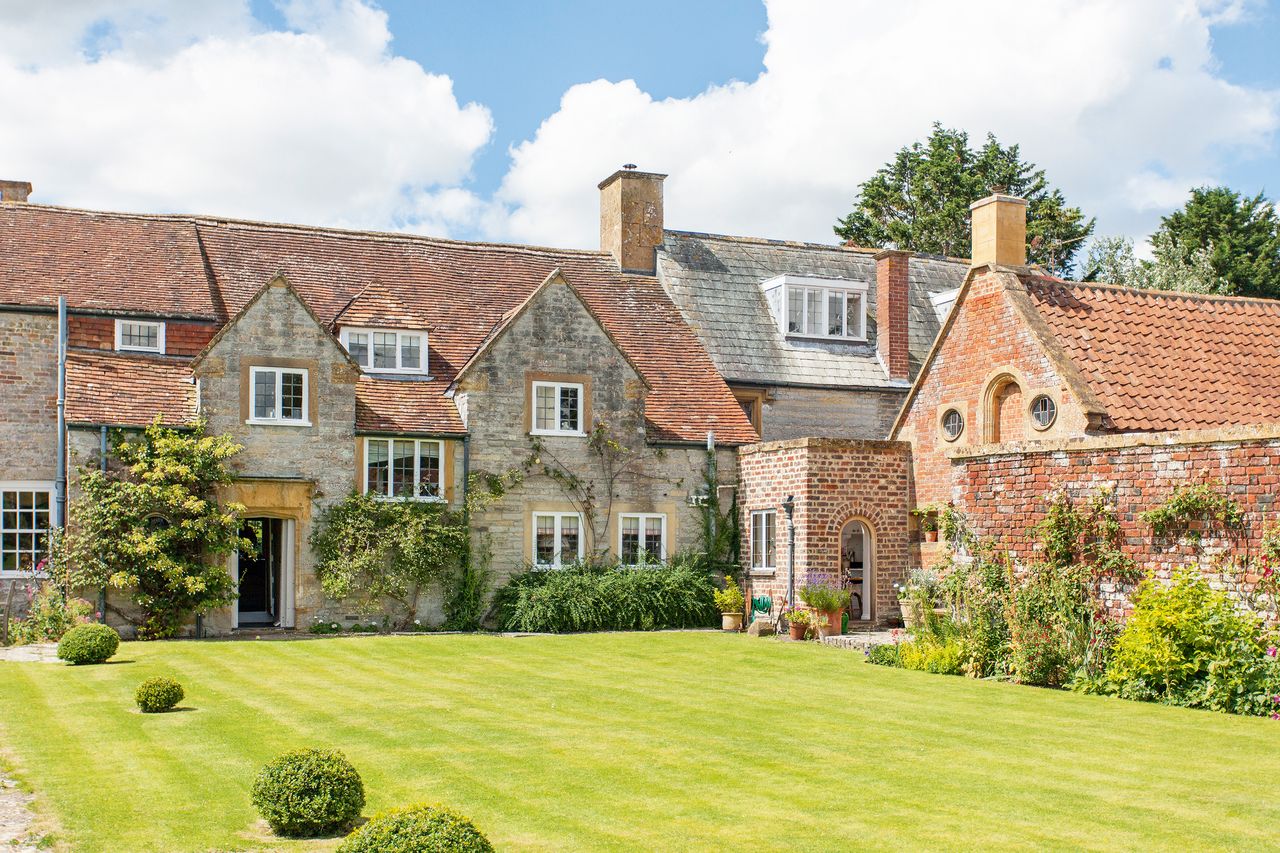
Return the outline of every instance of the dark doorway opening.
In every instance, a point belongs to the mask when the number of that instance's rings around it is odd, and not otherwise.
[[[281,585],[283,573],[283,520],[267,518],[251,518],[245,520],[242,527],[242,536],[257,545],[255,551],[241,551],[238,556],[239,583],[238,588],[238,624],[243,627],[279,625],[280,618]]]

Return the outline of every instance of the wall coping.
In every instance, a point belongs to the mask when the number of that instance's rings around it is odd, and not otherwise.
[[[911,453],[911,443],[904,441],[810,437],[760,442],[738,447],[739,455],[751,455],[759,453],[768,453],[792,449],[835,450],[890,450],[902,453]]]
[[[1235,426],[1211,429],[1087,436],[1066,439],[979,445],[956,448],[947,452],[947,458],[957,461],[990,457],[1055,453],[1079,453],[1140,447],[1169,447],[1257,442],[1280,440],[1280,423],[1248,426]]]

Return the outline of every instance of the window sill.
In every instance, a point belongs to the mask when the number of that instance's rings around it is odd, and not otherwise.
[[[0,579],[7,579],[47,580],[49,576],[47,572],[38,572],[20,571],[0,571]]]
[[[749,574],[753,577],[770,577],[775,576],[777,572],[777,568],[752,568]]]
[[[378,376],[413,377],[421,378],[425,380],[432,378],[427,371],[416,369],[388,368],[371,368],[360,365],[361,369],[364,374],[377,377]]]
[[[814,342],[846,343],[851,344],[864,344],[868,343],[867,337],[843,336],[809,335],[789,332],[785,334],[786,340],[798,340]]]
[[[117,352],[128,353],[137,353],[156,354],[165,355],[164,349],[158,348],[131,347],[122,345],[115,348]]]
[[[299,421],[272,419],[271,420],[250,418],[244,422],[248,425],[278,426],[293,427],[311,427],[313,424],[309,421]]]
[[[392,496],[376,494],[373,496],[377,500],[391,502],[410,502],[408,501],[423,503],[447,503],[446,498],[439,496]]]
[[[539,430],[534,429],[529,432],[530,435],[545,437],[566,437],[583,438],[587,437],[587,433],[580,431]]]

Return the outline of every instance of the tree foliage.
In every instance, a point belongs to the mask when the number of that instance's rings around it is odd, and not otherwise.
[[[214,488],[232,479],[226,462],[243,449],[227,436],[207,436],[202,422],[189,432],[165,428],[158,419],[134,440],[118,436],[113,451],[123,465],[123,471],[82,470],[80,480],[81,496],[70,504],[66,534],[54,543],[54,561],[63,565],[73,585],[88,587],[112,586],[127,591],[142,615],[137,627],[140,638],[172,637],[190,615],[230,604],[236,597],[236,584],[225,568],[225,557],[240,548],[252,550],[255,545],[240,538],[240,516],[244,507],[233,503],[219,505]]]
[[[970,204],[992,193],[993,188],[1027,199],[1028,260],[1058,275],[1067,272],[1083,242],[1093,231],[1094,219],[1085,217],[1079,208],[1068,206],[1060,190],[1049,186],[1044,170],[1022,159],[1019,145],[1003,146],[991,133],[979,150],[970,147],[968,133],[934,124],[929,139],[902,148],[891,160],[860,186],[853,211],[838,222],[834,232],[846,241],[865,246],[888,246],[912,251],[962,257],[970,255]]]

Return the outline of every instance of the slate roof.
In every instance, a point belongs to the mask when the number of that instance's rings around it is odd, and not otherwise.
[[[658,273],[664,285],[728,382],[828,386],[854,388],[903,387],[902,383],[891,383],[875,350],[875,250],[850,247],[738,237],[668,230],[658,253]],[[779,330],[761,289],[761,283],[782,274],[840,278],[869,283],[867,313],[868,343],[859,344],[787,341]],[[914,254],[909,261],[909,331],[911,376],[916,376],[941,325],[930,296],[960,287],[969,269],[966,261]]]
[[[725,444],[753,442],[758,438],[705,351],[655,279],[622,275],[608,253],[455,241],[409,235],[373,233],[195,217],[99,213],[38,205],[0,204],[0,304],[50,306],[65,292],[71,310],[206,318],[225,323],[280,272],[323,324],[385,325],[428,330],[430,383],[367,378],[358,385],[357,428],[453,434],[462,431],[458,412],[444,392],[460,368],[504,315],[523,302],[557,267],[652,387],[645,410],[651,436],[658,440],[702,442],[710,430]],[[156,406],[193,406],[192,401],[166,381],[156,385],[171,394]],[[98,373],[104,400],[130,392],[128,384],[113,391],[102,383],[125,372]]]
[[[1123,432],[1180,430],[1280,422],[1280,301],[1144,290],[1023,275],[1021,279],[1034,305],[1104,408],[1109,428]]]

